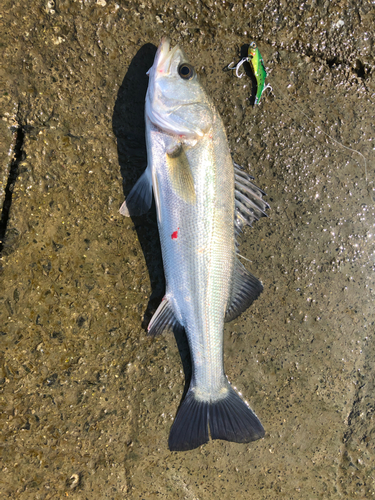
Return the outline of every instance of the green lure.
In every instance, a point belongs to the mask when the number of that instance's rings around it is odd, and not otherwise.
[[[250,64],[255,77],[257,82],[257,91],[255,100],[254,105],[259,104],[262,95],[265,89],[270,88],[272,91],[272,88],[269,84],[265,86],[265,81],[267,74],[264,64],[263,59],[257,46],[255,42],[251,42],[248,49],[248,56],[243,58],[235,66],[233,62],[227,66],[227,70],[235,70],[237,78],[242,78],[243,74],[239,74],[239,70],[242,65],[246,62]]]
[[[250,64],[257,82],[257,91],[255,100],[254,105],[259,104],[262,94],[265,89],[265,81],[267,74],[264,64],[263,59],[257,46],[255,42],[251,42],[249,46],[248,53],[248,61]]]

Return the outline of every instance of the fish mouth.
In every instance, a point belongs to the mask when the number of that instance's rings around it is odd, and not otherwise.
[[[147,75],[152,76],[152,69],[155,75],[164,75],[170,73],[170,69],[171,63],[175,55],[180,49],[178,45],[177,45],[171,49],[170,46],[170,41],[168,37],[163,37],[159,46],[156,53],[153,66],[148,70]]]

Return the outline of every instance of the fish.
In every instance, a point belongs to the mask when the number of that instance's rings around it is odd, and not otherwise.
[[[262,196],[264,192],[252,183],[252,178],[232,160],[223,123],[211,100],[201,85],[196,71],[179,45],[172,47],[166,37],[158,47],[153,64],[148,72],[149,80],[145,103],[147,167],[120,208],[120,213],[126,216],[142,215],[150,209],[154,195],[166,286],[165,295],[148,325],[149,335],[158,335],[167,329],[186,332],[192,361],[192,374],[189,389],[181,403],[171,428],[168,443],[170,451],[186,451],[207,443],[210,438],[245,443],[262,438],[265,432],[260,420],[229,382],[224,372],[223,345],[224,322],[231,321],[244,311],[259,295],[263,289],[261,282],[245,269],[238,257],[238,237],[244,227],[266,215],[265,211],[269,206]]]
[[[265,81],[267,74],[261,54],[257,46],[256,42],[252,41],[249,45],[248,52],[248,60],[250,64],[257,82],[257,90],[255,99],[254,106],[260,103],[261,97],[265,89],[270,87],[267,85],[265,88]]]

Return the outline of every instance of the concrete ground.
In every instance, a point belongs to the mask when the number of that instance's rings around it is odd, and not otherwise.
[[[375,416],[374,149],[375,81],[374,58],[375,8],[368,2],[295,2],[155,1],[57,0],[27,2],[4,0],[0,15],[2,48],[0,146],[1,267],[0,272],[0,436],[1,499],[200,499],[307,499],[375,498]],[[225,366],[228,377],[255,409],[266,430],[265,438],[249,445],[215,441],[185,453],[168,452],[168,434],[184,389],[187,348],[168,334],[151,340],[144,329],[163,295],[164,279],[154,210],[142,218],[124,219],[117,210],[146,165],[143,110],[148,71],[162,35],[183,46],[223,118],[234,159],[248,169],[268,195],[271,213],[241,237],[241,254],[252,262],[245,265],[265,284],[261,299],[225,329]],[[248,75],[240,80],[222,68],[238,58],[251,39],[259,44],[273,92],[266,91],[259,106],[251,105],[252,81]]]

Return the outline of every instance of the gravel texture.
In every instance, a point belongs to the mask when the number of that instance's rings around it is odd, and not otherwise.
[[[262,500],[375,498],[375,400],[374,159],[375,73],[374,58],[375,6],[365,1],[252,2],[198,1],[32,1],[4,0],[0,17],[2,56],[1,82],[0,161],[1,256],[0,265],[0,497],[21,500],[73,499]],[[163,34],[185,49],[223,118],[234,159],[248,170],[268,195],[271,215],[243,234],[240,248],[247,267],[262,280],[265,289],[259,301],[225,329],[225,366],[228,377],[259,415],[267,433],[265,439],[246,445],[216,441],[185,453],[170,453],[167,447],[168,434],[182,395],[189,366],[186,342],[167,333],[156,339],[147,338],[145,327],[163,295],[164,283],[155,212],[134,219],[123,218],[117,210],[146,165],[143,112],[148,70]],[[258,42],[274,90],[265,92],[258,107],[251,106],[252,80],[247,74],[241,80],[222,69],[240,56],[251,39]]]

